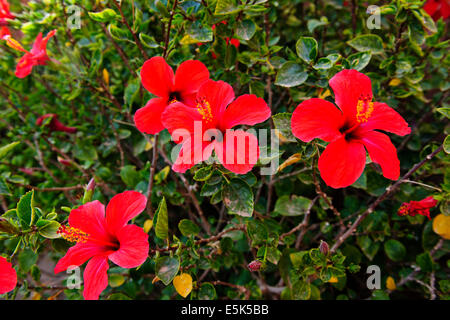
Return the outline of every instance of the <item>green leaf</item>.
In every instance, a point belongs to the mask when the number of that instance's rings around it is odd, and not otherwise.
[[[433,261],[429,252],[425,252],[421,254],[416,256],[416,262],[419,266],[423,272],[431,272],[433,268]]]
[[[276,77],[275,84],[279,86],[286,87],[292,87],[297,86],[305,82],[308,77],[308,73],[298,64],[294,62],[285,62],[279,70]]]
[[[107,28],[110,34],[114,40],[121,41],[129,41],[129,34],[127,30],[119,28],[119,27],[114,24],[109,24]]]
[[[305,281],[301,280],[298,280],[293,284],[292,289],[292,298],[298,300],[307,300],[310,298],[311,294],[311,287],[309,283]]]
[[[108,278],[109,285],[113,288],[115,288],[120,286],[125,282],[125,278],[123,275],[119,274],[110,274]]]
[[[120,175],[122,180],[128,187],[133,188],[135,187],[138,182],[139,184],[140,179],[140,175],[139,174],[136,170],[135,166],[131,165],[127,165],[121,168]]]
[[[108,300],[132,300],[131,298],[122,293],[114,293],[110,295],[107,299]]]
[[[77,142],[77,143],[74,148],[73,152],[75,157],[80,160],[85,161],[94,161],[98,159],[97,149],[93,146],[89,144],[82,142]]]
[[[444,150],[448,155],[450,152],[450,135],[447,135],[447,136],[444,141],[443,146]]]
[[[241,10],[238,6],[237,0],[218,0],[216,6],[214,14],[217,15],[226,15],[235,13]]]
[[[60,223],[56,221],[49,221],[49,223],[45,225],[42,229],[39,229],[39,234],[45,238],[50,239],[56,239],[60,237],[60,236],[57,232],[60,227]]]
[[[110,22],[116,19],[117,15],[115,11],[112,9],[108,8],[100,12],[88,12],[89,17],[95,21],[100,22]]]
[[[363,70],[369,63],[372,55],[371,55],[370,51],[366,51],[364,52],[359,52],[351,55],[346,59],[349,63],[349,68],[352,69],[359,71]]]
[[[238,24],[236,32],[237,36],[243,39],[248,41],[252,38],[256,31],[256,27],[255,23],[251,20],[243,20]]]
[[[378,36],[373,34],[364,34],[366,35],[362,35],[358,36],[351,40],[347,42],[349,45],[358,51],[363,52],[368,51],[372,54],[379,54],[383,53],[383,43],[382,39]]]
[[[365,235],[363,236],[357,237],[357,243],[363,252],[369,260],[373,260],[380,247],[380,243],[372,241],[372,240],[369,236]]]
[[[268,235],[269,234],[267,228],[264,224],[264,223],[258,220],[249,220],[247,223],[247,232],[254,245],[262,244],[263,243],[267,241]]]
[[[440,107],[442,108],[438,108],[435,110],[442,114],[448,118],[450,118],[450,107]]]
[[[0,178],[0,195],[11,195],[11,192],[7,183],[5,179],[4,178]]]
[[[297,141],[291,130],[291,123],[292,113],[279,113],[272,116],[275,128],[279,131],[286,140],[291,142],[295,142]]]
[[[308,31],[311,33],[313,33],[316,28],[322,26],[329,24],[328,23],[328,19],[325,17],[321,17],[321,19],[320,20],[314,19],[308,20],[307,25]]]
[[[437,31],[436,25],[435,24],[433,20],[425,10],[421,9],[417,10],[412,10],[413,15],[415,16],[422,25],[432,33],[436,33]]]
[[[34,253],[31,249],[26,249],[19,253],[18,259],[19,267],[23,272],[27,273],[31,270],[32,266],[36,264],[38,258],[38,254]]]
[[[297,42],[296,45],[296,51],[298,56],[304,61],[309,64],[315,60],[317,56],[318,50],[318,46],[317,42],[314,38],[310,37],[300,37]]]
[[[185,236],[196,235],[200,232],[200,228],[194,223],[190,220],[186,219],[183,219],[179,222],[178,227],[181,233]]]
[[[277,199],[275,206],[275,210],[274,211],[284,216],[297,216],[305,214],[305,213],[311,204],[311,200],[307,198],[301,196],[293,195],[290,198],[287,194]]]
[[[213,171],[211,166],[207,166],[207,167],[200,168],[200,169],[196,171],[194,176],[193,179],[197,181],[205,181],[209,179],[212,175]]]
[[[150,36],[144,33],[140,33],[139,36],[139,38],[141,42],[145,47],[153,49],[159,47],[159,45],[156,41],[153,36]]]
[[[34,203],[34,190],[32,190],[27,193],[21,197],[17,205],[17,215],[23,228],[27,228],[26,229],[33,224],[35,214]]]
[[[165,256],[157,259],[155,266],[156,274],[157,277],[161,279],[161,280],[166,286],[170,284],[178,272],[180,267],[180,263],[178,258]]]
[[[186,35],[181,39],[180,43],[184,45],[187,44],[191,44],[201,42],[209,42],[213,40],[213,32],[211,27],[210,26],[202,25],[202,23],[198,20],[194,22],[186,29]]]
[[[400,242],[399,241],[394,239],[391,239],[386,242],[385,241],[384,248],[385,252],[390,259],[396,262],[400,261],[405,257],[406,253],[406,249],[404,245]]]
[[[167,239],[168,237],[168,214],[166,201],[164,196],[159,204],[153,220],[153,225],[155,225],[155,233],[158,238],[163,239]],[[156,218],[156,222],[155,224],[155,220]]]
[[[225,185],[222,191],[224,203],[228,210],[228,214],[236,214],[241,216],[248,217],[252,216],[254,208],[254,203],[252,190],[246,182],[242,180],[237,178],[233,178],[230,182]]]
[[[313,65],[313,68],[317,70],[325,70],[330,69],[333,65],[333,63],[330,59],[326,58],[320,58],[317,62],[317,63]]]
[[[17,141],[8,144],[2,147],[0,147],[0,159],[4,158],[8,152],[15,148],[21,142]]]
[[[200,300],[214,300],[216,297],[216,291],[214,286],[210,283],[203,283],[200,287],[199,292],[198,290],[197,298]]]

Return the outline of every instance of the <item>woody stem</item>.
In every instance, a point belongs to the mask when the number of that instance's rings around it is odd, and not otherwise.
[[[387,188],[385,192],[372,203],[366,211],[364,211],[346,231],[338,237],[334,245],[332,246],[331,251],[333,253],[339,248],[342,243],[354,233],[356,229],[359,225],[369,214],[373,212],[378,205],[388,196],[392,194],[400,185],[427,162],[430,160],[441,151],[443,150],[443,144],[434,151],[428,155],[421,161],[412,167],[403,177],[398,180],[392,185]]]

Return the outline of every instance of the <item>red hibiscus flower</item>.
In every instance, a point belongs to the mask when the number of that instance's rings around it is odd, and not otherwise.
[[[25,55],[20,59],[16,67],[15,75],[19,78],[23,78],[27,76],[31,73],[33,66],[42,65],[46,65],[50,59],[47,54],[46,49],[47,43],[49,39],[55,35],[56,31],[57,30],[53,30],[48,33],[46,37],[42,38],[42,33],[39,33],[36,39],[30,52],[26,51]]]
[[[439,202],[436,200],[431,196],[419,201],[411,201],[407,203],[403,203],[397,212],[399,216],[404,216],[409,215],[413,217],[417,214],[422,215],[427,217],[431,220],[430,216],[430,212],[429,210],[435,206]]]
[[[36,125],[41,126],[46,118],[51,118],[50,122],[47,124],[51,132],[56,131],[58,131],[70,133],[74,133],[78,130],[77,129],[73,127],[68,127],[62,124],[58,119],[58,115],[54,114],[45,114],[47,115],[40,116],[36,121]]]
[[[166,62],[163,57],[153,57],[145,62],[141,70],[141,78],[143,86],[151,93],[157,96],[157,98],[150,99],[146,105],[135,113],[134,120],[137,128],[142,132],[150,134],[154,134],[162,131],[164,127],[161,121],[161,114],[169,104],[176,101],[181,102],[189,106],[195,106],[195,97],[200,85],[209,79],[209,72],[205,65],[199,61],[195,60],[190,60],[182,62],[174,75],[172,68]]]
[[[148,255],[149,246],[148,241],[148,236],[141,227],[127,223],[145,209],[147,200],[145,196],[135,191],[127,191],[113,197],[106,208],[106,216],[104,205],[98,201],[89,202],[70,212],[69,219],[69,226],[62,226],[59,231],[63,238],[77,244],[69,249],[66,255],[59,260],[54,270],[55,274],[66,270],[71,266],[79,266],[89,260],[84,272],[84,290],[83,295],[86,300],[96,300],[108,284],[107,272],[108,268],[108,259],[123,268],[134,268],[144,263]]]
[[[239,130],[229,130],[237,125],[254,125],[268,119],[272,113],[264,100],[253,95],[246,94],[235,99],[234,91],[230,85],[222,81],[207,80],[199,89],[196,100],[197,104],[196,108],[189,107],[181,103],[173,103],[165,110],[162,116],[162,121],[171,134],[176,143],[183,143],[179,155],[172,168],[177,172],[184,172],[196,164],[208,159],[214,149],[220,162],[230,171],[240,174],[246,173],[252,169],[259,156],[259,150],[258,141],[255,135]]]
[[[5,258],[0,256],[0,294],[4,294],[11,291],[16,287],[17,281],[17,275],[15,269],[13,269],[11,263],[8,262]]]
[[[322,178],[329,187],[340,188],[353,184],[360,176],[364,170],[367,150],[373,162],[378,163],[381,167],[385,177],[392,180],[397,180],[400,172],[400,165],[395,148],[388,136],[375,130],[381,130],[394,133],[402,136],[410,133],[410,129],[404,119],[393,109],[384,103],[372,102],[372,91],[370,78],[355,70],[343,70],[334,76],[329,83],[335,94],[335,100],[340,109],[333,104],[325,100],[315,98],[304,101],[294,111],[291,122],[293,134],[302,141],[309,142],[315,138],[319,138],[329,143],[319,159],[318,165]]]
[[[7,19],[14,19],[14,15],[12,15],[9,9],[9,3],[5,0],[0,0],[0,39],[5,39],[6,36],[10,36],[10,32],[8,28],[7,27],[8,23]]]
[[[433,19],[435,21],[439,20],[442,17],[445,21],[450,15],[450,0],[428,0],[423,7],[423,8]]]

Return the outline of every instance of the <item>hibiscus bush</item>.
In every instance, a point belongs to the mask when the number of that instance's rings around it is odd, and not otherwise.
[[[449,51],[448,28],[449,4],[446,0],[341,1],[265,0],[21,0],[0,0],[0,299],[303,299],[448,299],[450,295],[449,268],[450,231],[449,110]]]

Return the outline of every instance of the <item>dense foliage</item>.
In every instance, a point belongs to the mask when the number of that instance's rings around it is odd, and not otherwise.
[[[449,299],[450,187],[448,123],[449,111],[449,46],[446,1],[431,1],[424,10],[424,1],[260,0],[64,0],[0,1],[0,207],[0,297],[7,299],[83,299],[83,288],[69,287],[78,273],[68,267],[74,263],[84,270],[84,298],[119,299],[419,299]],[[144,63],[157,55],[175,71],[187,60],[200,60],[209,71],[209,79],[229,83],[237,99],[253,99],[251,104],[236,109],[266,112],[256,121],[239,122],[241,129],[277,129],[266,147],[259,136],[259,160],[244,170],[206,160],[183,170],[173,165],[180,147],[171,138],[174,120],[186,111],[179,95],[149,93],[149,87],[160,85],[157,70],[142,71]],[[380,122],[378,128],[387,131],[394,147],[378,150],[378,159],[370,146],[358,144],[360,153],[347,152],[345,148],[369,136],[346,136],[331,153],[332,138],[307,131],[308,115],[299,113],[315,98],[329,101],[312,104],[311,111],[323,106],[324,125],[331,113],[340,119],[343,97],[365,86],[369,77],[368,95],[357,102],[367,118],[382,114],[372,101],[386,103],[401,120]],[[167,111],[158,125],[170,129],[147,135],[133,117],[149,100],[166,98]],[[98,244],[87,257],[67,261],[75,242],[81,247],[93,234],[110,244]],[[338,90],[333,83],[343,69],[354,69],[356,77]],[[368,266],[379,266],[380,284],[370,288]],[[212,118],[210,105],[199,101],[204,122]],[[271,160],[279,163],[272,174],[261,174],[261,168],[270,166]],[[225,90],[213,81],[205,96]],[[200,78],[195,71],[183,80],[193,85]],[[351,181],[338,178],[354,169],[357,176]],[[98,224],[93,215],[101,214],[106,207],[106,221]],[[339,135],[351,129],[341,122],[335,134]],[[327,172],[322,165],[318,157],[328,158]],[[278,138],[279,148],[269,143]]]

